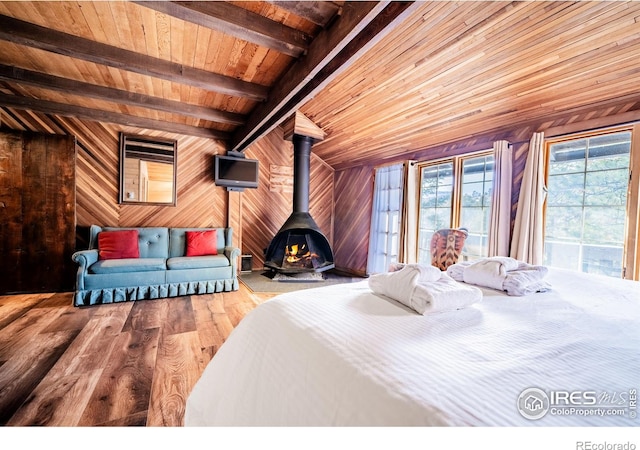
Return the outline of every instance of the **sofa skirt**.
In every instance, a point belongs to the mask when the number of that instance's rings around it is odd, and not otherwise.
[[[74,302],[74,306],[88,306],[92,305],[116,303],[128,301],[155,299],[192,295],[234,291],[239,289],[237,278],[229,279],[209,281],[202,281],[171,283],[155,285],[130,287],[106,288],[103,289],[75,291]]]

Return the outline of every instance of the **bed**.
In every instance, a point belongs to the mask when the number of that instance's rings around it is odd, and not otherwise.
[[[640,283],[550,268],[545,280],[552,286],[548,291],[516,297],[494,289],[482,288],[482,302],[461,309],[421,315],[396,301],[373,293],[367,280],[282,294],[253,309],[241,322],[209,363],[187,400],[184,426],[615,426],[638,426],[635,395],[640,381]]]

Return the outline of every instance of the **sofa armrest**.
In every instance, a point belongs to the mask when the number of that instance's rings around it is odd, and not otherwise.
[[[224,255],[229,259],[232,270],[232,277],[237,277],[238,259],[241,253],[240,249],[236,247],[226,246],[224,249]]]
[[[72,255],[72,260],[78,264],[79,264],[76,280],[76,289],[80,290],[84,290],[84,277],[87,272],[89,267],[93,264],[98,261],[98,250],[94,249],[92,250],[84,250],[76,252]]]

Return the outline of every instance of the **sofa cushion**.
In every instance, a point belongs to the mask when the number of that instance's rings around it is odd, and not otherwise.
[[[212,256],[182,257],[175,257],[167,259],[167,268],[170,270],[177,270],[194,269],[207,268],[224,267],[230,265],[228,258],[223,255],[214,255]]]
[[[216,238],[217,248],[217,254],[223,254],[228,241],[227,240],[227,234],[229,234],[229,239],[231,239],[229,229],[221,228],[169,228],[169,257],[181,257],[186,255],[186,246],[187,248],[186,235],[186,231],[215,231],[217,234]]]
[[[205,230],[203,231],[186,231],[186,256],[198,256],[217,255],[217,230]]]
[[[138,230],[119,230],[117,231],[103,231],[98,234],[98,239],[99,259],[104,260],[128,258],[137,258],[140,256],[138,242]]]
[[[137,230],[138,235],[139,258],[167,258],[169,255],[169,229],[165,227],[101,227],[93,224],[90,228],[89,249],[98,249],[98,236],[101,232],[108,231]]]
[[[166,270],[166,259],[162,258],[127,258],[125,259],[120,259],[100,260],[90,266],[89,272],[93,274],[122,273],[160,271]]]

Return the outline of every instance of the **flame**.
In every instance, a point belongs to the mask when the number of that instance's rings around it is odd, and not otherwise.
[[[294,263],[298,262],[303,259],[316,255],[312,255],[308,249],[305,254],[303,253],[306,247],[306,243],[301,246],[297,244],[290,245],[292,246],[287,246],[285,251],[286,261],[289,263]]]

